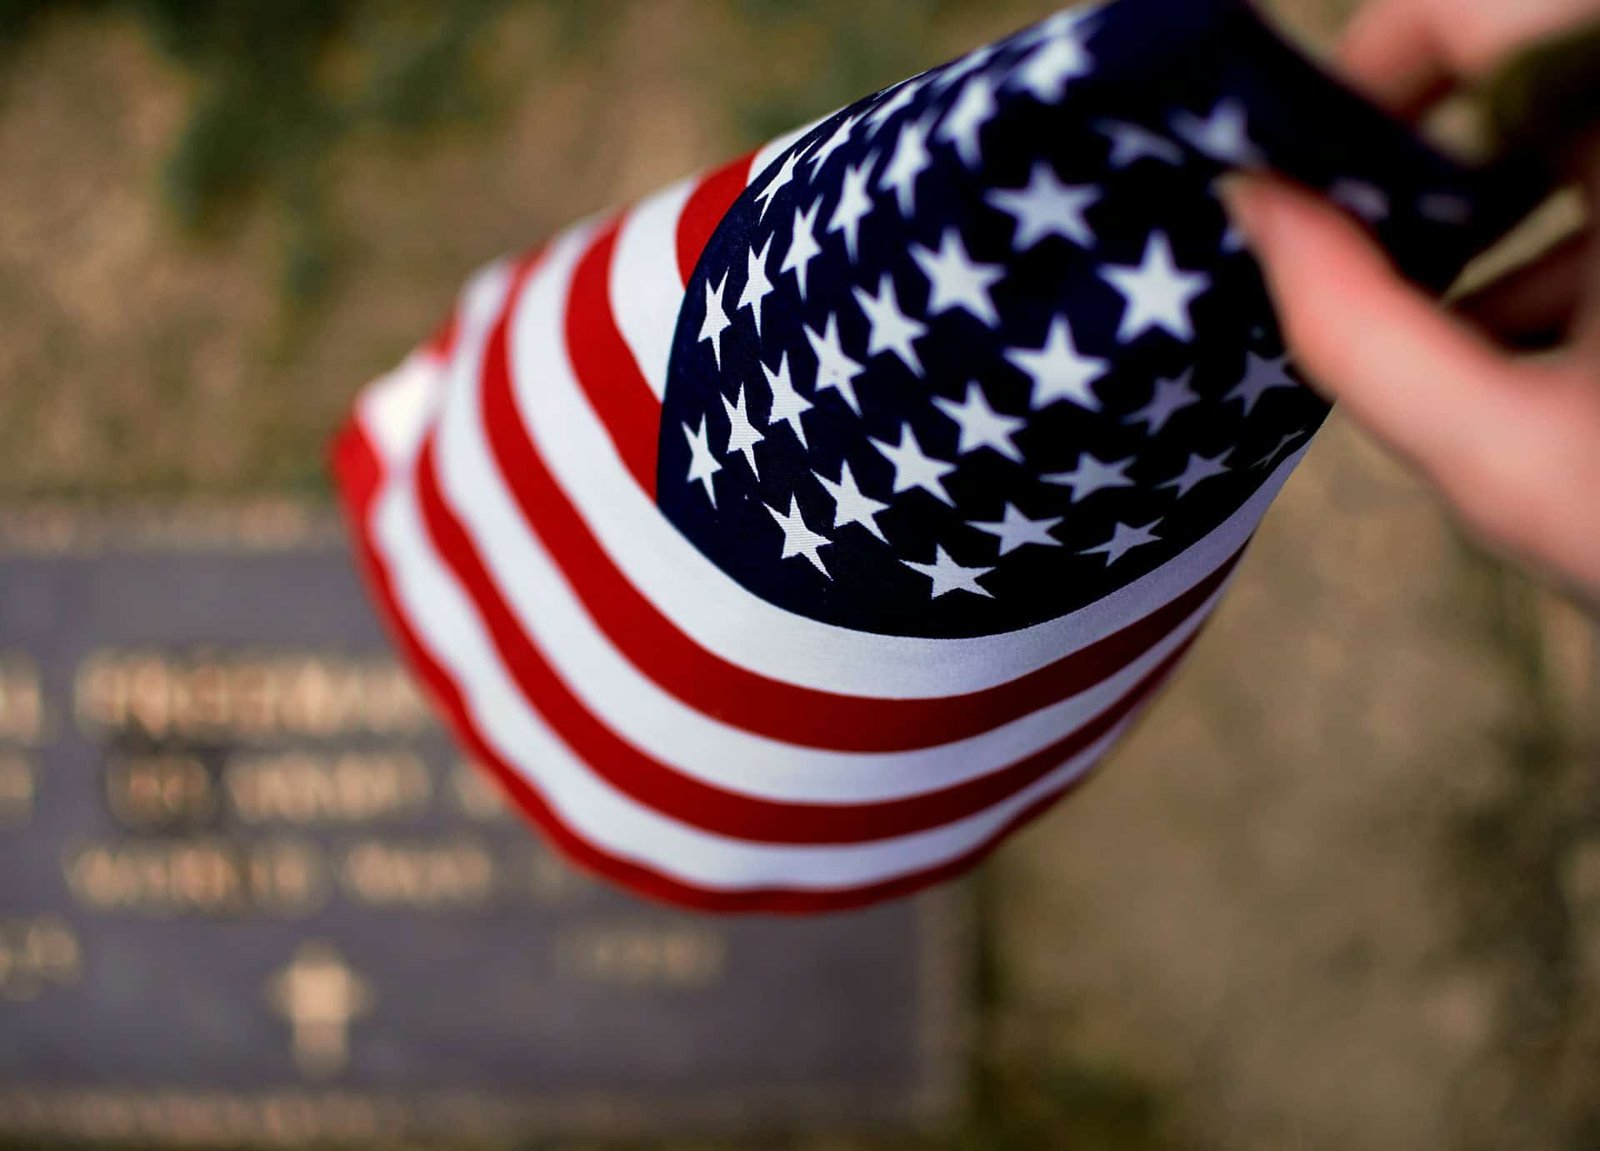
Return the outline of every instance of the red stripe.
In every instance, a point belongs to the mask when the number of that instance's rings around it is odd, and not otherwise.
[[[708,175],[696,188],[687,201],[680,217],[677,235],[677,257],[681,281],[688,285],[700,257],[719,224],[749,183],[750,169],[756,154],[752,153],[733,161]]]
[[[571,691],[518,622],[458,519],[448,507],[438,487],[434,437],[430,432],[416,471],[419,502],[431,545],[473,601],[490,634],[499,658],[529,703],[578,758],[615,789],[682,822],[727,837],[786,844],[858,843],[897,837],[941,826],[988,809],[1037,781],[1110,731],[1185,654],[1192,638],[1099,715],[1046,748],[1015,763],[959,785],[899,800],[852,804],[782,803],[737,794],[703,783],[640,751],[609,728]]]
[[[612,856],[573,831],[548,806],[536,788],[487,744],[471,721],[460,690],[414,635],[395,601],[390,577],[376,552],[367,529],[367,513],[382,476],[381,464],[358,424],[352,420],[336,441],[334,466],[360,563],[381,614],[396,644],[440,708],[463,747],[495,778],[507,795],[573,864],[646,897],[699,911],[725,913],[810,914],[856,908],[904,896],[959,876],[979,863],[1014,832],[1040,816],[1065,795],[1085,783],[1094,772],[1088,770],[1017,814],[985,841],[963,855],[938,866],[875,884],[821,891],[775,887],[715,890],[688,884],[641,865]]]
[[[565,336],[575,375],[629,473],[651,500],[655,498],[661,407],[616,322],[610,294],[611,267],[622,223],[621,217],[597,234],[575,268],[565,320]],[[754,153],[709,174],[693,190],[680,213],[675,238],[680,275],[685,283],[715,230],[747,184]]]
[[[620,227],[619,221],[604,229],[592,243],[575,269],[566,319],[565,336],[575,373],[629,472],[651,499],[655,499],[658,440],[662,406],[650,389],[637,362],[615,322],[609,294],[610,269]]]
[[[663,616],[613,563],[545,465],[517,409],[510,378],[507,329],[526,282],[528,268],[522,268],[513,284],[506,307],[486,346],[483,370],[483,434],[523,518],[537,535],[602,632],[639,670],[693,709],[753,732],[804,746],[863,752],[901,751],[934,746],[977,735],[1092,687],[1151,648],[1198,609],[1229,576],[1241,551],[1190,591],[1126,628],[1033,673],[983,691],[933,699],[889,700],[857,697],[791,685],[739,668],[704,649]]]
[[[336,481],[339,497],[346,514],[347,526],[354,536],[361,537],[365,532],[365,511],[374,498],[382,480],[383,469],[380,461],[356,418],[351,418],[333,439],[329,462]]]
[[[444,320],[422,347],[422,351],[426,354],[441,359],[446,359],[453,353],[459,336],[459,306],[452,308]]]

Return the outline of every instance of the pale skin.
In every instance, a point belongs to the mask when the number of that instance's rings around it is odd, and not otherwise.
[[[1321,198],[1279,181],[1252,176],[1235,182],[1228,192],[1234,215],[1264,266],[1290,345],[1309,377],[1359,423],[1419,469],[1480,540],[1600,604],[1600,240],[1581,234],[1473,298],[1447,309],[1396,275],[1385,255],[1351,219]],[[1600,0],[1371,0],[1348,27],[1339,55],[1343,71],[1359,88],[1402,116],[1415,117],[1532,43],[1600,18]],[[1600,199],[1600,129],[1574,157],[1572,175],[1593,208]],[[1548,346],[1535,356],[1511,350],[1534,340]]]

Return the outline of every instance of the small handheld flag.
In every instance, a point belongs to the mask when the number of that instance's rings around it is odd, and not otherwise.
[[[1061,15],[865,99],[759,151],[478,274],[440,334],[363,393],[336,449],[340,483],[370,581],[401,648],[464,744],[548,837],[582,865],[646,895],[704,909],[807,912],[861,905],[956,875],[1086,777],[1170,677],[1222,594],[1252,533],[1326,414],[1287,358],[1258,272],[1214,194],[1219,173],[1269,167],[1327,192],[1373,228],[1408,275],[1439,287],[1529,208],[1538,189],[1448,160],[1328,78],[1277,39],[1241,0],[1126,0]]]

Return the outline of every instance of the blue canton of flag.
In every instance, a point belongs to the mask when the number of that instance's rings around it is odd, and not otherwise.
[[[478,274],[437,336],[364,391],[336,450],[341,487],[372,590],[402,651],[471,756],[569,858],[641,894],[707,910],[817,912],[898,896],[962,872],[1088,776],[1170,678],[1216,605],[1252,533],[1327,413],[1287,358],[1259,273],[1216,198],[1218,176],[1268,167],[1324,191],[1369,225],[1411,277],[1437,288],[1530,208],[1540,190],[1448,160],[1320,72],[1266,28],[1243,0],[1125,0],[1058,16],[872,96],[802,131]]]
[[[977,54],[904,82],[825,121],[788,149],[733,208],[702,257],[675,344],[665,414],[659,493],[662,509],[721,567],[764,598],[840,626],[908,635],[969,636],[1012,630],[1070,613],[1180,556],[1236,511],[1308,444],[1328,408],[1302,385],[1284,349],[1258,270],[1214,193],[1220,171],[1277,164],[1315,181],[1419,261],[1456,257],[1471,205],[1451,173],[1391,167],[1363,136],[1319,131],[1291,90],[1257,100],[1251,42],[1194,43],[1178,2],[1146,2],[1065,14]],[[1186,49],[1163,57],[1161,37]]]

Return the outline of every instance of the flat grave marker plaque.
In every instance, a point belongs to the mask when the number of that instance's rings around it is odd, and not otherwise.
[[[331,520],[286,507],[133,514],[89,518],[40,510],[0,516],[0,1139],[205,1145],[522,1140],[555,1134],[634,1135],[919,1124],[949,1116],[959,1099],[964,956],[959,897],[947,891],[848,915],[802,920],[696,917],[637,902],[566,868],[500,803],[489,782],[458,757],[387,648]]]

